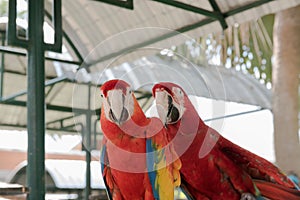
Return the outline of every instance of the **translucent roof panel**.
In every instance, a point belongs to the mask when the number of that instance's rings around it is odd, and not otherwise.
[[[208,15],[213,15],[213,9],[216,12],[220,11],[227,25],[231,25],[251,20],[270,13],[274,13],[280,10],[295,6],[300,4],[300,0],[279,0],[275,1],[241,0],[216,0],[217,9],[205,0],[193,0],[189,1],[181,0],[177,6],[167,5],[158,1],[140,0],[133,1],[134,5],[134,10],[126,9],[98,1],[64,0],[62,3],[63,28],[85,59],[98,45],[107,40],[109,40],[110,45],[93,55],[96,57],[90,57],[85,61],[89,64],[98,59],[124,49],[139,46],[147,46],[147,42],[149,38],[153,41],[160,41],[162,45],[170,35],[163,36],[163,33],[147,31],[142,35],[131,37],[125,37],[121,40],[110,40],[113,36],[135,29],[143,29],[147,27],[153,27],[178,31],[189,35],[189,37],[198,37],[201,35],[222,30],[222,27],[216,16],[205,16]],[[48,0],[45,7],[50,10],[52,1]],[[191,10],[180,8],[181,3],[187,6]],[[180,39],[177,43],[182,43]]]
[[[269,109],[271,108],[271,90],[269,90],[262,84],[252,76],[233,69],[227,69],[222,66],[205,65],[199,66],[192,63],[185,59],[182,59],[175,56],[152,56],[144,57],[133,62],[129,62],[113,67],[100,68],[97,72],[89,73],[80,71],[75,75],[75,79],[79,82],[84,80],[88,80],[97,85],[103,84],[106,81],[112,79],[122,79],[130,83],[134,90],[144,90],[151,92],[152,86],[156,83],[164,81],[167,81],[179,84],[189,95],[194,95],[219,100],[236,102],[254,105]]]

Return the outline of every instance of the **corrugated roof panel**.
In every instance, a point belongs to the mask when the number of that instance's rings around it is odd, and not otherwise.
[[[244,6],[251,3],[260,1],[258,0],[238,0],[232,1],[232,0],[227,1],[221,0],[216,0],[216,3],[219,5],[222,12],[227,12],[233,9],[240,8],[238,7]]]
[[[282,0],[278,0],[276,1],[272,1],[261,6],[252,8],[244,11],[244,12],[236,14],[227,18],[226,21],[228,24],[241,23],[251,20],[254,20],[265,15],[278,12],[278,11],[283,10],[288,8],[293,7],[300,4],[300,0],[294,0],[286,1]]]
[[[25,90],[27,89],[27,80],[25,76],[23,75],[11,73],[8,72],[4,74],[4,81],[3,92],[4,98],[7,98],[15,94]]]
[[[0,105],[1,114],[2,113],[6,113],[0,119],[0,123],[3,125],[13,125],[17,127],[20,125],[21,126],[25,126],[27,123],[27,118],[26,111],[24,107],[13,106],[5,105]]]
[[[220,100],[230,101],[260,106],[261,107],[271,109],[271,91],[267,89],[264,85],[260,84],[258,80],[248,74],[244,74],[233,69],[229,69],[219,66],[197,66],[185,60],[179,60],[166,57],[164,60],[158,56],[150,56],[133,62],[123,64],[118,66],[100,70],[92,75],[92,81],[96,84],[100,84],[112,78],[119,78],[129,82],[134,90],[144,86],[149,91],[151,91],[152,84],[163,81],[169,81],[177,83],[183,87],[188,94]]]
[[[159,2],[142,0],[134,1],[134,10],[130,10],[99,2],[92,1],[66,0],[63,3],[63,16],[66,16],[72,26],[66,27],[65,31],[70,35],[71,39],[80,40],[75,44],[84,57],[88,55],[97,45],[109,37],[131,29],[150,26],[155,27],[168,28],[174,30],[199,22],[207,18],[206,16],[164,4]],[[282,0],[279,0],[270,2],[235,15],[225,19],[229,26],[237,22],[239,23],[258,18],[258,17],[300,4],[300,0],[292,0],[288,1]],[[246,0],[225,1],[217,0],[218,5],[223,12],[228,12],[242,7],[251,3],[260,2],[256,0]],[[221,31],[221,27],[219,22],[214,22],[198,28],[194,27],[196,29],[187,32],[191,37],[195,37],[212,32]],[[110,41],[112,47],[119,46],[119,49],[123,49],[129,46],[145,41],[146,37],[144,39],[134,37],[123,39],[123,44],[117,41]],[[204,9],[211,10],[211,7],[208,1],[200,0],[202,1],[179,1],[184,3],[199,7]],[[116,48],[107,48],[97,54],[98,58],[116,51]],[[73,36],[74,32],[78,35],[77,39]]]

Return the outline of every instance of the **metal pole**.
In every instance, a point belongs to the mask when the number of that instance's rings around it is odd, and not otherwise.
[[[30,200],[40,200],[45,198],[45,127],[45,111],[46,107],[45,102],[45,57],[44,52],[47,50],[61,52],[62,40],[61,34],[62,30],[61,15],[61,0],[53,0],[54,21],[53,22],[55,30],[55,44],[45,44],[44,41],[43,25],[44,21],[44,0],[28,0],[28,30],[26,38],[19,38],[17,34],[17,26],[16,22],[17,14],[17,0],[9,0],[9,6],[7,41],[9,45],[26,48],[28,53],[27,82],[28,82],[27,89],[27,102],[19,102],[21,106],[27,104],[27,119],[28,141],[28,145],[27,158],[28,162],[27,169],[27,185],[29,188],[29,194],[27,198]]]
[[[93,132],[94,130],[93,134],[94,132],[93,137],[93,148],[97,148],[97,125],[98,127],[100,123],[100,119],[98,118],[96,119],[95,119],[94,123],[94,127]]]
[[[86,153],[86,181],[85,196],[85,200],[88,200],[91,192],[91,169],[90,165],[91,161],[91,110],[91,100],[90,102],[91,94],[91,84],[89,84],[88,87],[88,111],[86,115],[86,149],[85,147]]]
[[[27,103],[28,149],[27,183],[30,190],[28,197],[31,200],[41,200],[45,198],[45,165],[44,161],[45,157],[45,101],[44,97],[45,93],[45,88],[44,49],[43,23],[44,21],[44,0],[29,0],[28,5],[29,10],[28,46],[28,67],[27,71],[28,77],[28,98]]]
[[[4,78],[4,65],[5,67],[4,63],[5,65],[4,61],[5,53],[1,53],[1,57],[0,70],[0,98],[1,100],[3,96]],[[1,43],[3,47],[5,43],[5,35],[3,32],[1,35]]]

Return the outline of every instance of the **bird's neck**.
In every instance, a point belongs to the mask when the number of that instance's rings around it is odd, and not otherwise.
[[[189,103],[186,103],[185,108],[186,108],[184,113],[180,120],[176,123],[171,125],[169,125],[169,128],[173,134],[177,134],[179,132],[182,134],[187,135],[194,134],[198,132],[200,131],[198,130],[205,130],[207,129],[207,125],[204,122],[199,116],[196,110],[193,106],[191,102],[187,102]]]
[[[136,99],[134,97],[134,111],[132,117],[131,115],[131,120],[138,125],[143,126],[147,125],[149,122],[149,121],[145,115],[142,109],[139,105]]]
[[[119,137],[120,134],[122,134],[122,132],[119,126],[107,119],[105,115],[104,107],[102,106],[101,116],[100,120],[101,124],[101,128],[104,134],[108,140],[114,140],[114,139]]]

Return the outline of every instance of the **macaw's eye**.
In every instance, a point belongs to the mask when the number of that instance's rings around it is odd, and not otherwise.
[[[174,106],[172,97],[169,94],[168,96],[168,114],[167,112],[168,123],[174,123],[178,121],[180,116],[179,111],[175,106]]]
[[[169,94],[168,97],[168,106],[171,107],[169,106],[173,104],[173,100],[171,96]]]
[[[170,124],[172,123],[176,123],[179,119],[180,116],[179,111],[175,106],[173,106],[169,109],[171,110],[168,112],[168,119],[170,120],[168,120]]]
[[[168,97],[168,111],[167,116],[169,116],[172,110],[173,105],[173,101],[171,96],[169,94]]]

